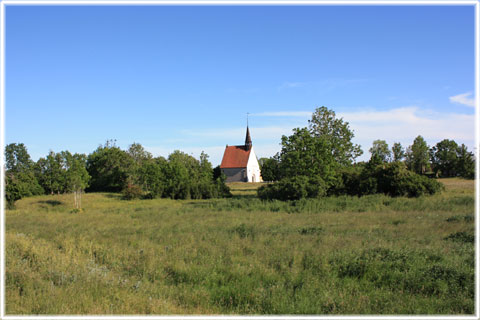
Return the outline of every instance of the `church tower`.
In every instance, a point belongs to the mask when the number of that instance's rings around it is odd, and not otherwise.
[[[247,124],[247,128],[245,142],[245,146],[246,150],[250,150],[252,146],[252,141],[251,139],[249,129]]]

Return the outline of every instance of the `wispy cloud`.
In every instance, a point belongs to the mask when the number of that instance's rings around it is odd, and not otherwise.
[[[355,142],[361,145],[366,154],[361,158],[369,157],[367,150],[370,148],[373,140],[382,139],[387,141],[391,145],[395,142],[400,142],[405,147],[412,144],[415,137],[421,134],[431,146],[444,139],[452,139],[460,143],[464,143],[472,150],[475,138],[474,119],[474,115],[454,113],[440,113],[435,111],[422,109],[417,106],[409,106],[405,107],[379,111],[374,109],[339,113],[337,115],[349,123],[355,134]]]
[[[312,113],[311,111],[279,111],[277,112],[270,112],[254,113],[250,115],[252,116],[277,117],[311,117]]]
[[[285,82],[277,88],[279,89],[279,90],[295,88],[304,87],[310,83],[308,82]]]
[[[415,105],[386,110],[366,109],[358,109],[346,112],[337,112],[337,116],[342,118],[349,123],[355,134],[354,142],[360,144],[365,153],[359,160],[368,160],[370,156],[368,150],[376,139],[386,140],[391,147],[394,142],[399,142],[405,147],[410,146],[417,135],[422,135],[430,146],[444,139],[452,139],[459,143],[464,143],[473,151],[475,136],[475,123],[473,114],[443,113],[425,109]],[[183,130],[178,132],[178,142],[162,146],[145,146],[146,149],[156,155],[167,156],[176,149],[181,150],[198,158],[201,151],[205,151],[209,156],[213,165],[220,164],[226,144],[233,145],[239,145],[244,142],[245,134],[245,127],[238,127],[234,128],[216,128]],[[299,115],[285,122],[280,118],[282,123],[274,126],[257,126],[249,127],[257,157],[268,157],[272,156],[281,149],[280,143],[282,135],[292,135],[292,128],[307,126],[308,122],[299,116],[311,116],[311,112],[301,111],[288,111],[283,112],[272,112],[273,116]]]
[[[325,79],[316,81],[312,81],[296,82],[287,81],[283,83],[279,86],[277,88],[279,91],[284,90],[300,88],[305,88],[318,90],[325,91],[330,91],[338,88],[347,86],[366,82],[368,79],[361,78],[353,79],[332,78],[330,79]]]
[[[470,97],[472,96],[472,92],[468,92],[464,93],[449,97],[450,102],[465,105],[471,107],[475,107],[475,101],[474,97]]]

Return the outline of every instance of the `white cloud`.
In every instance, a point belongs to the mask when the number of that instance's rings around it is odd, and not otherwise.
[[[250,115],[252,116],[256,116],[275,117],[311,117],[312,113],[311,111],[281,111],[277,112],[270,112],[254,113]]]
[[[472,92],[468,92],[460,94],[450,97],[449,98],[450,102],[460,104],[467,105],[465,106],[475,107],[475,100],[472,96]]]
[[[360,78],[362,79],[350,79],[334,78],[329,79],[325,79],[316,81],[296,82],[284,82],[276,89],[281,90],[299,88],[307,88],[324,91],[330,91],[340,87],[351,86],[349,85],[354,85],[368,81],[368,79]]]
[[[380,111],[372,110],[365,110],[359,111],[338,113],[338,117],[343,117],[345,121],[349,122],[350,128],[354,130],[355,134],[354,142],[360,144],[365,153],[360,160],[365,160],[370,157],[368,150],[371,146],[373,141],[377,139],[386,140],[390,147],[396,142],[400,142],[405,147],[411,145],[414,139],[419,135],[423,136],[429,145],[431,146],[444,139],[452,139],[459,143],[465,143],[469,149],[473,151],[475,136],[475,124],[474,115],[451,113],[441,113],[429,110],[423,110],[415,106],[406,107]]]
[[[444,113],[423,109],[417,106],[408,106],[387,110],[363,109],[347,112],[338,112],[336,116],[342,118],[349,123],[355,134],[354,142],[361,145],[365,153],[358,161],[367,160],[371,157],[368,151],[373,141],[379,139],[386,140],[390,147],[396,142],[400,142],[405,147],[410,146],[417,135],[422,135],[430,146],[444,139],[452,139],[459,143],[464,143],[472,152],[475,145],[475,123],[473,114]],[[226,128],[199,130],[183,130],[178,133],[178,140],[169,147],[165,146],[159,147],[154,146],[144,147],[155,155],[167,156],[176,149],[191,154],[198,159],[202,150],[210,156],[210,160],[214,166],[220,164],[226,144],[231,145],[242,145],[245,137],[245,126],[235,128]],[[268,157],[272,156],[281,149],[280,144],[282,135],[292,135],[292,128],[308,126],[307,120],[300,122],[290,118],[289,121],[281,125],[260,127],[249,127],[257,157]]]
[[[285,82],[277,88],[280,90],[285,89],[295,88],[302,87],[303,87],[309,83],[306,82]]]

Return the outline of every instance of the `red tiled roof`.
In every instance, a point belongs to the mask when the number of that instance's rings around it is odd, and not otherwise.
[[[243,168],[247,167],[248,160],[250,153],[251,148],[247,149],[243,144],[242,146],[227,146],[225,150],[224,154],[220,168]]]

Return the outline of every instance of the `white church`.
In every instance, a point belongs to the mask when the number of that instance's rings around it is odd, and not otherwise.
[[[226,182],[263,182],[261,175],[259,163],[253,148],[248,125],[247,126],[245,145],[233,146],[226,146],[222,161],[220,166],[221,170],[227,177]]]

